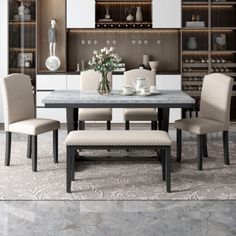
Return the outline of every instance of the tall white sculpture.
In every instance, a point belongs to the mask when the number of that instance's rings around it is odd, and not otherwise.
[[[48,31],[48,35],[49,49],[49,56],[46,61],[46,63],[45,63],[47,68],[52,71],[55,71],[59,69],[61,64],[60,60],[56,55],[57,36],[57,32],[56,27],[57,21],[56,19],[52,19],[50,22],[50,26],[51,25]]]

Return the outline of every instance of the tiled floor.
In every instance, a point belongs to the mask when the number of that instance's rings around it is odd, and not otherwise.
[[[198,236],[202,235],[217,236],[231,236],[236,235],[236,201],[156,201],[150,202],[136,201],[107,201],[93,202],[83,201],[79,202],[73,201],[68,202],[60,201],[48,202],[32,201],[24,202],[18,201],[16,202],[0,202],[0,227],[2,236],[10,236],[15,235],[24,236],[53,235],[88,236],[92,235],[97,236],[154,236],[158,235],[189,236]]]
[[[158,235],[189,236],[199,236],[203,235],[216,236],[230,236],[236,235],[236,201],[2,201],[0,204],[0,235],[3,236],[24,236],[59,235],[109,236],[154,236]],[[230,138],[236,139],[236,133],[232,132]],[[174,130],[171,130],[171,136],[175,137]],[[217,135],[211,138],[220,138]],[[0,143],[4,144],[1,138]],[[192,138],[192,136],[187,136],[187,138]]]

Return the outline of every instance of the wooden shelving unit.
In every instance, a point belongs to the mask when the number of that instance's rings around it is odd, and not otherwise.
[[[202,86],[202,82],[205,75],[216,72],[223,73],[236,79],[236,43],[235,45],[236,37],[236,1],[227,1],[218,2],[212,0],[200,1],[195,0],[193,1],[182,1],[182,16],[181,43],[182,79],[183,90],[192,96],[195,97],[196,101],[200,101],[200,98]],[[235,82],[233,89],[231,115],[231,120],[236,122],[236,116],[235,112],[236,106],[236,84]],[[189,49],[188,44],[190,37],[194,37],[197,43],[197,47],[193,49]],[[187,22],[196,21],[194,27],[189,27],[192,23],[185,23]],[[197,104],[196,109],[198,112],[199,108],[199,104]],[[202,27],[197,27],[199,22],[205,22],[198,25]],[[224,45],[224,37],[226,42]],[[191,112],[187,114],[191,116]]]
[[[152,28],[152,0],[128,0],[130,1],[120,0],[107,1],[101,0],[96,0],[96,28],[131,28],[135,28],[142,29]],[[136,21],[135,20],[136,9],[137,7],[141,7],[142,16],[143,20],[138,22]],[[130,13],[133,17],[133,20],[129,21],[128,22],[126,18]],[[106,7],[108,10],[110,18],[106,19]]]
[[[25,1],[19,0],[9,0],[9,52],[9,73],[23,73],[28,75],[31,77],[34,90],[36,85],[36,55],[37,51],[36,46],[36,38],[37,26],[36,22],[37,18],[37,0],[29,0]],[[27,16],[31,18],[26,18],[26,16],[20,18],[19,14],[18,9],[22,2],[25,8],[25,14],[28,13]]]

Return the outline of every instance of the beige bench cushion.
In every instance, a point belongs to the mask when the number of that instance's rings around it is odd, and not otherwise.
[[[85,145],[92,146],[121,146],[125,145],[130,146],[170,146],[172,142],[167,132],[163,131],[134,131],[128,130],[130,131],[125,131],[115,130],[109,131],[95,130],[97,131],[89,130],[84,131],[74,131],[70,132],[65,141],[66,145],[73,146]]]
[[[84,121],[111,121],[112,119],[112,109],[108,108],[94,108],[96,109],[84,108],[86,109],[82,108],[84,109],[79,109],[79,120]]]
[[[158,119],[157,116],[157,110],[154,108],[142,108],[144,109],[136,108],[127,108],[129,109],[124,109],[124,119],[128,121],[156,121]]]
[[[196,134],[205,134],[215,132],[220,132],[225,130],[226,129],[225,124],[220,122],[208,119],[202,118],[191,118],[187,119],[177,120],[175,123],[175,128],[183,130]]]
[[[38,135],[47,132],[59,129],[60,127],[60,122],[55,120],[46,119],[36,118],[32,118],[34,119],[30,119],[22,121],[17,122],[9,125],[9,131],[12,132],[21,133],[31,135]]]

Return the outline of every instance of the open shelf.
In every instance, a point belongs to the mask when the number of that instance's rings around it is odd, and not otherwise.
[[[138,29],[147,28],[152,28],[152,0],[137,1],[133,0],[129,1],[104,1],[96,0],[96,28],[140,28]],[[139,17],[135,15],[139,12]]]

